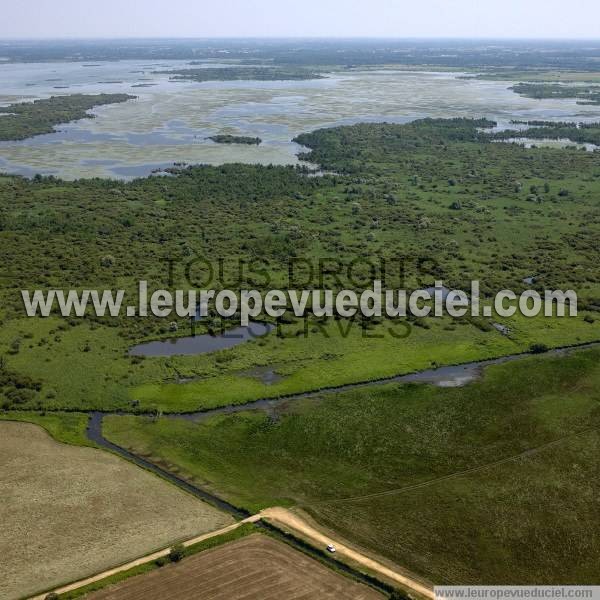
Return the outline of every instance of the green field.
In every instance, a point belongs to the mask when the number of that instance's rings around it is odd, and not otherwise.
[[[386,385],[280,405],[268,413],[257,412],[215,417],[200,424],[164,418],[157,421],[143,417],[106,417],[105,436],[252,510],[278,505],[297,506],[309,512],[319,523],[433,581],[457,583],[595,583],[599,558],[597,509],[600,428],[600,350],[593,349],[559,357],[530,358],[486,369],[484,380],[461,388],[437,388],[420,385]]]

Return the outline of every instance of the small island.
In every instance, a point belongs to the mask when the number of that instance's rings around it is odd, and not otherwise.
[[[191,81],[198,82],[221,81],[240,81],[244,80],[257,81],[294,81],[316,79],[321,79],[325,77],[318,72],[302,67],[248,67],[237,66],[233,67],[190,68],[164,71],[156,71],[155,74],[168,74],[172,81]]]
[[[535,99],[576,99],[578,105],[600,105],[600,86],[594,85],[568,85],[552,83],[519,83],[510,88],[516,93],[522,96]]]
[[[236,144],[255,145],[259,145],[262,143],[262,139],[258,137],[238,136],[223,134],[219,135],[211,136],[205,139],[213,140],[213,142],[221,144]]]
[[[124,102],[137,97],[126,94],[103,94],[93,95],[75,94],[66,96],[54,96],[44,99],[14,104],[6,107],[0,107],[0,115],[4,115],[0,120],[0,141],[17,141],[43,134],[54,133],[54,126],[85,118],[95,118],[88,111],[98,106]]]

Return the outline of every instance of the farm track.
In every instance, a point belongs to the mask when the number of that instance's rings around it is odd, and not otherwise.
[[[243,538],[192,556],[177,564],[153,571],[139,578],[133,578],[90,595],[92,600],[195,600],[199,598],[206,600],[244,599],[249,600],[309,600],[315,598],[326,600],[383,600],[385,596],[372,588],[346,578],[272,537],[254,533]]]
[[[157,560],[168,556],[170,549],[165,549],[145,556],[120,566],[105,571],[84,579],[56,589],[54,593],[64,594],[103,580],[104,579],[131,569]],[[226,527],[189,540],[183,543],[184,547],[188,547],[214,537],[228,533],[236,529],[245,523],[256,522],[260,517],[254,516]],[[29,598],[31,600],[45,600],[46,593]]]

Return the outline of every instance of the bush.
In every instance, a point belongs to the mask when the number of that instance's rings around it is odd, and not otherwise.
[[[107,268],[112,267],[115,263],[115,259],[112,255],[107,255],[102,257],[100,262],[102,267]]]
[[[548,352],[549,348],[545,344],[541,343],[535,343],[530,346],[530,352],[533,354],[539,354]]]
[[[45,600],[58,600],[59,598],[58,594],[54,592],[51,592],[45,596]]]
[[[172,547],[170,551],[169,556],[170,561],[175,563],[180,561],[184,558],[185,554],[185,547],[181,544],[177,544],[176,546]]]

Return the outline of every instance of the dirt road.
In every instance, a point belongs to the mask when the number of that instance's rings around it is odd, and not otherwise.
[[[359,552],[327,536],[309,524],[298,515],[287,509],[275,507],[264,510],[259,514],[262,518],[299,533],[308,538],[310,542],[319,548],[326,548],[327,545],[332,544],[336,547],[336,556],[347,558],[371,571],[410,589],[426,597],[434,598],[433,588],[398,572]]]
[[[336,548],[336,556],[342,559],[347,558],[369,570],[429,598],[434,598],[433,589],[416,580],[398,572],[359,552],[327,536],[308,523],[300,516],[287,509],[275,507],[264,510],[242,521],[216,531],[199,536],[185,542],[183,546],[188,546],[231,531],[245,523],[257,522],[262,519],[268,520],[274,524],[299,534],[308,539],[315,547],[323,549],[329,544],[333,544]],[[69,592],[138,566],[154,561],[169,554],[170,549],[168,548],[143,557],[120,566],[54,590],[58,594]],[[46,593],[30,598],[30,600],[44,600]]]
[[[152,562],[160,558],[168,556],[170,552],[170,547],[145,556],[115,568],[103,572],[93,576],[53,590],[56,594],[63,594],[86,586],[111,576],[128,570],[141,565]],[[240,522],[235,523],[219,530],[207,533],[184,542],[183,545],[186,547],[229,532],[234,530],[243,524],[260,521],[260,515],[254,515]],[[30,600],[44,600],[47,594],[46,593],[30,598]]]

